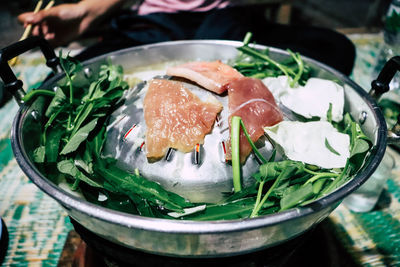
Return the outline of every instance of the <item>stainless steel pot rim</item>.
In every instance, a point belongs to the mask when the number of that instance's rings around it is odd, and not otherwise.
[[[374,100],[360,87],[354,82],[347,77],[335,70],[312,59],[304,57],[318,66],[327,70],[351,86],[366,102],[372,111],[378,124],[377,141],[377,145],[373,150],[365,167],[351,180],[346,185],[341,187],[332,193],[303,207],[292,209],[282,212],[258,217],[250,219],[241,219],[221,221],[195,221],[175,220],[152,218],[129,214],[113,210],[96,205],[75,196],[61,189],[46,179],[28,159],[28,156],[22,146],[21,133],[23,119],[27,112],[28,106],[24,105],[20,108],[14,120],[11,132],[11,142],[14,154],[17,161],[23,171],[38,187],[68,210],[75,210],[79,212],[109,223],[121,225],[131,228],[141,229],[150,231],[187,234],[206,234],[210,233],[244,231],[258,228],[264,226],[273,225],[308,215],[329,206],[339,202],[346,196],[358,188],[375,171],[385,152],[387,131],[386,124],[382,113]],[[223,45],[240,46],[242,42],[219,40],[191,40],[189,41],[178,41],[159,43],[120,50],[120,52],[136,49],[149,49],[154,47],[172,44],[179,44],[206,43]],[[84,64],[89,64],[100,59],[111,57],[115,51],[84,62]],[[271,48],[271,51],[276,51],[284,53],[281,49]]]

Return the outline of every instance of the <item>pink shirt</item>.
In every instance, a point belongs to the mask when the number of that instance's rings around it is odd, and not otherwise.
[[[214,0],[216,1],[208,0],[144,0],[140,5],[138,11],[138,15],[146,15],[152,13],[160,12],[169,13],[173,13],[181,11],[196,11],[194,12],[208,11],[212,9],[217,9],[227,7],[229,3],[229,0]]]

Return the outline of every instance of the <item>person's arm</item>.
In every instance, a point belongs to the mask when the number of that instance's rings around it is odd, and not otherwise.
[[[62,4],[51,8],[47,10],[42,10],[37,13],[29,12],[18,15],[18,20],[25,25],[31,24],[34,25],[32,33],[34,35],[42,35],[55,47],[67,44],[77,38],[90,29],[92,29],[114,13],[123,6],[125,0],[104,0],[100,1],[96,0],[86,0],[73,4]]]

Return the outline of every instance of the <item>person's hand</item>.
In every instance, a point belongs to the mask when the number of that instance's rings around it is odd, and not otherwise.
[[[119,0],[109,0],[100,2],[96,0],[87,0],[74,4],[62,4],[51,8],[47,10],[42,10],[36,13],[31,12],[23,13],[18,16],[18,20],[25,25],[31,24],[34,26],[32,32],[33,35],[41,35],[51,43],[55,47],[68,44],[99,23],[123,2]]]

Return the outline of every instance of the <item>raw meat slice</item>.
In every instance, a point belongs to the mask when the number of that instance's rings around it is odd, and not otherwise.
[[[232,81],[227,86],[229,101],[230,116],[229,121],[232,116],[240,116],[253,142],[256,142],[264,133],[263,127],[268,126],[272,126],[283,120],[283,115],[278,107],[272,94],[266,86],[258,79],[243,77],[243,78]],[[244,162],[252,149],[247,139],[241,130],[240,137],[240,156],[241,162]],[[230,161],[231,155],[230,144],[229,143],[226,158]]]
[[[199,61],[191,62],[176,66],[170,67],[166,70],[167,75],[181,77],[185,78],[194,82],[209,90],[218,94],[221,94],[226,91],[225,85],[233,80],[243,77],[243,75],[233,68],[217,60],[218,61],[209,62]]]
[[[144,116],[147,128],[146,137],[147,158],[152,159],[158,159],[164,156],[168,149],[171,147],[183,152],[187,152],[192,151],[196,144],[202,144],[204,141],[204,136],[211,131],[213,125],[217,115],[222,109],[222,105],[212,96],[209,101],[203,102],[197,96],[183,86],[182,82],[160,79],[155,79],[150,81],[147,94],[144,99]]]

